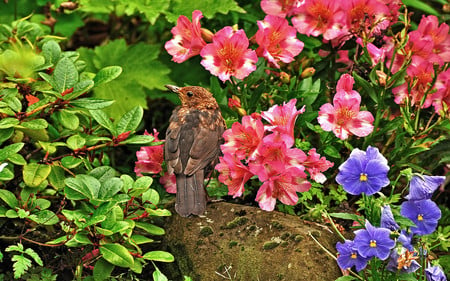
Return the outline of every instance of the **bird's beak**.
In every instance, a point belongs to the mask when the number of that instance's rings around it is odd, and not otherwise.
[[[167,88],[173,92],[178,94],[179,93],[180,87],[179,87],[172,85],[165,85],[166,89]]]

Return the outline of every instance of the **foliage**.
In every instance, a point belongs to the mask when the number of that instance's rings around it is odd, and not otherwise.
[[[153,218],[171,215],[169,211],[158,207],[159,195],[151,186],[153,181],[152,177],[141,177],[136,180],[126,174],[120,174],[112,167],[111,153],[120,146],[133,146],[151,143],[154,137],[135,134],[143,119],[143,107],[137,106],[133,107],[114,120],[104,111],[114,100],[89,97],[89,91],[99,86],[106,85],[121,75],[122,67],[108,65],[88,73],[85,61],[80,60],[78,52],[62,51],[56,40],[46,35],[38,25],[24,20],[18,20],[9,25],[2,25],[0,62],[2,66],[0,74],[3,80],[0,84],[0,129],[1,195],[0,215],[3,241],[17,241],[5,249],[4,263],[9,257],[13,264],[14,278],[19,278],[30,271],[30,281],[33,277],[31,270],[33,261],[40,266],[44,266],[43,258],[49,259],[43,249],[35,250],[29,246],[74,248],[77,255],[71,263],[63,266],[75,268],[79,264],[75,275],[79,277],[93,273],[92,280],[105,280],[116,267],[128,268],[139,275],[148,261],[171,262],[174,257],[169,253],[157,250],[144,252],[142,247],[154,242],[154,237],[164,235],[164,229],[153,223]],[[19,231],[5,231],[9,224],[17,225]],[[41,278],[55,276],[45,271],[41,271]],[[50,234],[42,230],[52,228]]]
[[[431,42],[431,33],[418,39],[417,35],[423,13],[436,16],[436,21],[449,21],[448,4],[445,0],[423,1],[378,1],[390,6],[390,21],[386,28],[371,21],[370,10],[363,18],[343,25],[372,23],[368,28],[348,28],[343,40],[323,30],[318,34],[305,28],[322,16],[309,16],[303,24],[295,25],[295,9],[281,16],[280,26],[297,26],[294,37],[286,31],[282,37],[296,42],[296,47],[269,43],[277,39],[264,40],[262,30],[278,21],[268,17],[262,1],[175,0],[171,1],[113,0],[41,1],[10,0],[0,3],[0,23],[0,39],[0,214],[1,244],[0,261],[14,272],[2,276],[38,280],[54,280],[59,271],[44,269],[49,259],[44,249],[70,248],[73,254],[65,264],[77,277],[89,280],[123,280],[138,276],[147,264],[153,268],[152,279],[168,280],[155,264],[174,260],[171,254],[159,250],[154,240],[165,233],[158,218],[171,214],[160,206],[170,197],[161,187],[165,172],[136,178],[133,172],[134,152],[141,146],[162,144],[151,135],[139,135],[140,130],[153,126],[163,133],[171,108],[161,107],[160,98],[177,103],[176,97],[162,92],[164,84],[199,85],[209,88],[217,100],[228,127],[243,123],[244,117],[262,120],[266,129],[261,139],[275,134],[282,126],[260,116],[269,113],[295,99],[297,108],[305,108],[298,116],[288,148],[303,160],[293,160],[285,152],[283,167],[296,166],[289,178],[307,178],[311,186],[307,192],[271,192],[271,177],[278,176],[280,171],[250,167],[257,162],[273,169],[279,163],[247,158],[238,159],[252,174],[238,192],[227,189],[229,181],[221,180],[224,169],[208,185],[209,195],[252,205],[269,195],[280,202],[270,208],[333,225],[339,235],[352,224],[380,226],[381,206],[390,205],[396,222],[407,231],[415,226],[399,213],[411,176],[416,174],[448,176],[450,123],[448,105],[440,108],[436,101],[448,83],[449,62],[435,57],[447,54],[438,50],[440,43]],[[354,150],[375,147],[388,159],[390,184],[372,195],[353,195],[334,180],[339,168]],[[228,41],[216,36],[224,28],[240,33],[241,53],[247,55],[246,77],[218,76],[222,72],[204,60],[221,52],[217,46]],[[449,269],[448,192],[443,185],[432,197],[440,206],[442,215],[435,232],[420,237],[418,244],[439,258],[433,262]],[[191,23],[196,10],[201,12],[201,35],[196,38],[201,46],[192,57],[182,63],[176,63],[166,44],[177,36],[185,36],[179,47],[191,37],[173,30],[182,16]],[[365,275],[342,276],[339,280],[394,278],[399,276],[386,272],[383,261],[374,259]],[[327,181],[314,177],[315,170],[299,150],[309,157],[313,151],[335,165],[322,173]],[[339,105],[360,118],[350,118],[332,125],[332,116],[341,118]],[[420,69],[417,56],[424,55],[431,66],[427,69]],[[233,65],[234,56],[222,59],[223,65]],[[285,5],[309,1],[271,1]],[[402,274],[404,280],[416,280],[415,274]],[[332,16],[343,15],[341,4]],[[421,255],[423,270],[429,255]],[[277,146],[276,141],[263,143],[267,147]],[[406,93],[407,98],[400,102],[400,93]],[[361,119],[366,127],[353,124]],[[357,130],[371,128],[369,134]],[[15,233],[6,231],[13,224]],[[350,133],[342,136],[342,128]],[[280,194],[290,194],[288,200]],[[423,49],[415,48],[424,42]],[[267,53],[275,49],[271,58]],[[376,51],[384,52],[378,58]],[[278,60],[283,53],[285,61]]]

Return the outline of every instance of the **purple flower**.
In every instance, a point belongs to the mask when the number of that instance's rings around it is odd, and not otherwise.
[[[387,175],[389,168],[387,161],[379,151],[377,148],[369,146],[366,151],[362,151],[356,148],[352,152],[349,158],[344,163],[340,165],[338,174],[336,177],[336,181],[341,185],[342,185],[345,191],[353,195],[358,195],[364,192],[367,195],[371,195],[379,191],[383,187],[387,186],[389,182]]]
[[[368,258],[374,257],[378,257],[379,259],[384,260],[388,258],[391,250],[395,246],[395,242],[390,237],[390,230],[385,228],[378,228],[371,225],[370,222],[366,221],[366,229],[362,229],[355,231],[354,245],[358,251],[361,256]]]
[[[427,270],[425,270],[427,281],[447,281],[447,279],[442,269],[438,266],[432,266],[425,269]]]
[[[389,262],[387,266],[387,270],[394,272],[406,273],[410,273],[414,272],[422,266],[417,262],[418,256],[416,252],[409,251],[404,248],[400,248],[402,249],[392,251]]]
[[[340,268],[344,270],[350,268],[354,266],[358,272],[365,268],[369,259],[362,257],[354,246],[354,242],[349,240],[345,240],[344,244],[339,242],[335,245],[338,252],[337,262]]]
[[[390,205],[387,205],[382,207],[381,220],[380,225],[382,228],[386,228],[392,231],[394,231],[400,228],[400,227],[396,222],[394,218],[391,210]]]
[[[432,176],[420,175],[416,175],[412,177],[410,183],[410,187],[409,194],[405,198],[409,200],[422,200],[431,199],[432,195],[437,188],[445,181],[445,176]]]
[[[406,201],[402,203],[401,208],[401,215],[413,221],[416,225],[416,227],[411,227],[412,234],[423,235],[432,233],[436,228],[438,224],[438,221],[441,217],[441,212],[437,204],[429,199],[425,200],[413,201]]]
[[[403,246],[405,248],[409,250],[409,251],[413,251],[414,249],[413,245],[412,244],[413,233],[409,233],[409,235],[405,230],[401,230],[401,232],[398,238],[397,239]]]

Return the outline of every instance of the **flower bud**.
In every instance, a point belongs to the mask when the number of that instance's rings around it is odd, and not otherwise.
[[[304,79],[312,76],[315,74],[315,69],[313,67],[309,67],[305,69],[304,69],[301,74],[300,76]]]
[[[280,74],[280,78],[281,82],[285,84],[289,84],[290,80],[290,76],[289,74],[285,72],[281,72]]]
[[[444,4],[443,7],[443,11],[446,13],[450,13],[450,4]]]
[[[201,28],[201,36],[204,41],[208,43],[211,43],[212,41],[212,39],[214,35],[214,33],[210,31],[211,30],[205,28]]]
[[[386,84],[386,82],[387,74],[382,71],[378,70],[376,70],[377,78],[378,76],[380,86],[385,86]]]

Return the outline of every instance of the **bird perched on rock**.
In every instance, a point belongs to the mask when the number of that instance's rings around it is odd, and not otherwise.
[[[191,215],[202,215],[206,209],[207,195],[204,185],[204,181],[205,177],[209,177],[219,156],[223,133],[226,128],[225,122],[222,116],[217,103],[212,94],[204,88],[196,86],[179,87],[170,85],[166,85],[167,88],[177,94],[181,101],[181,105],[174,109],[169,121],[164,148],[165,159],[167,166],[169,172],[173,172],[176,176],[176,180],[177,188],[175,209],[177,213],[184,217]]]

